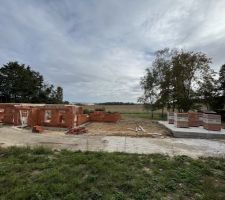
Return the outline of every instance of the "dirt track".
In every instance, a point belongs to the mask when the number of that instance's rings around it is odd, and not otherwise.
[[[162,138],[137,138],[133,137],[113,136],[100,136],[80,135],[76,136],[72,135],[66,135],[62,132],[60,133],[51,131],[41,134],[35,134],[28,130],[22,130],[11,127],[4,127],[6,126],[0,128],[0,145],[4,147],[17,145],[15,146],[34,146],[41,145],[46,146],[51,148],[62,149],[89,151],[123,152],[130,153],[142,153],[146,154],[155,153],[160,153],[167,154],[171,156],[178,155],[186,155],[191,157],[196,158],[200,156],[216,156],[225,157],[225,145],[224,141],[217,141],[198,139],[194,139]]]

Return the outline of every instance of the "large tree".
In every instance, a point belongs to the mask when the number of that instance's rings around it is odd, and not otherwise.
[[[160,102],[162,107],[165,106],[169,108],[177,108],[180,112],[184,111],[185,112],[193,108],[196,101],[199,96],[199,90],[202,84],[206,80],[206,76],[209,79],[213,79],[213,72],[210,68],[211,59],[204,54],[200,52],[196,53],[188,51],[180,50],[169,50],[168,48],[156,52],[156,56],[151,68],[152,69],[148,69],[154,74],[153,79],[154,85],[157,90],[157,103]],[[144,96],[146,94],[151,93],[152,87],[148,87],[148,78],[149,74],[147,73],[142,79],[141,85],[144,90]]]
[[[211,63],[211,59],[204,54],[200,52],[195,53],[187,51],[187,52],[182,50],[178,52],[172,58],[171,63],[172,61],[171,78],[170,83],[173,89],[173,94],[175,98],[176,102],[176,106],[179,111],[187,111],[194,107],[198,94],[198,90],[202,81],[203,83],[206,76],[212,78],[214,72],[210,68],[209,64]]]
[[[53,85],[48,86],[44,82],[43,76],[38,72],[31,69],[30,66],[26,66],[17,62],[10,62],[0,67],[0,102],[19,102],[42,103],[60,103],[60,100],[62,100],[62,91],[55,90]],[[58,100],[55,96],[53,99],[52,95],[56,93],[56,94],[60,93]],[[57,99],[58,101],[54,100]]]
[[[221,91],[223,96],[225,96],[225,64],[223,65],[222,65],[220,70],[219,73],[219,80],[220,88],[219,88]]]

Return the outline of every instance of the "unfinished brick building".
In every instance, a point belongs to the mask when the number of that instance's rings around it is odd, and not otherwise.
[[[12,104],[0,104],[0,122],[17,126],[31,126],[29,127],[38,126],[52,127],[71,128],[78,126],[89,121],[100,122],[116,122],[121,119],[120,113],[108,113],[101,111],[96,111],[88,115],[83,113],[83,108],[80,106],[71,105],[55,104]]]
[[[26,126],[31,126],[31,127],[35,125],[44,126],[54,127],[71,128],[77,125],[78,116],[83,114],[83,112],[82,107],[73,105],[47,104],[0,104],[0,110],[2,111],[1,120],[3,123],[8,124]]]

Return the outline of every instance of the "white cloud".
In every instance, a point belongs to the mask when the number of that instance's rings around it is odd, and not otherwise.
[[[142,92],[138,86],[140,78],[144,73],[144,69],[150,65],[153,58],[152,53],[160,48],[169,47],[178,47],[190,50],[203,51],[213,58],[215,70],[225,62],[224,56],[225,48],[225,0],[215,1],[208,0],[190,1],[172,0],[168,1],[144,0],[137,1],[123,0],[97,0],[84,1],[62,0],[44,0],[40,1],[24,0],[19,1],[9,0],[2,0],[0,10],[0,64],[13,60],[17,60],[23,63],[31,65],[34,69],[40,71],[49,82],[60,85],[64,88],[65,99],[72,101],[98,102],[105,101],[135,101]]]

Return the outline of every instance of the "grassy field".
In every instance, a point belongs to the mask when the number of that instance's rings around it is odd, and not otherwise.
[[[146,112],[146,111],[143,106],[143,105],[138,104],[140,105],[86,105],[82,107],[85,109],[93,110],[97,108],[103,108],[103,106],[106,110],[107,111],[113,112],[128,113],[139,113]]]
[[[152,119],[151,115],[152,114],[145,109],[144,109],[143,105],[90,105],[86,106],[83,106],[84,109],[93,110],[94,110],[97,108],[105,108],[107,112],[108,111],[113,112],[117,112],[121,113],[123,118],[137,118]],[[156,120],[166,120],[167,114],[166,110],[165,112],[164,110],[164,114],[162,117],[161,110],[155,110],[154,113],[153,119]]]
[[[84,153],[78,152],[60,151],[52,151],[40,147],[32,150],[28,148],[15,148],[0,149],[0,199],[19,199],[23,200],[30,199],[36,200],[45,199],[49,200],[54,199],[97,199],[138,199],[142,200],[147,199],[206,199],[210,200],[217,199],[225,199],[225,159],[210,158],[194,160],[190,158],[182,156],[172,158],[165,156],[156,154],[150,155],[140,155],[116,153],[94,153],[88,152]]]

